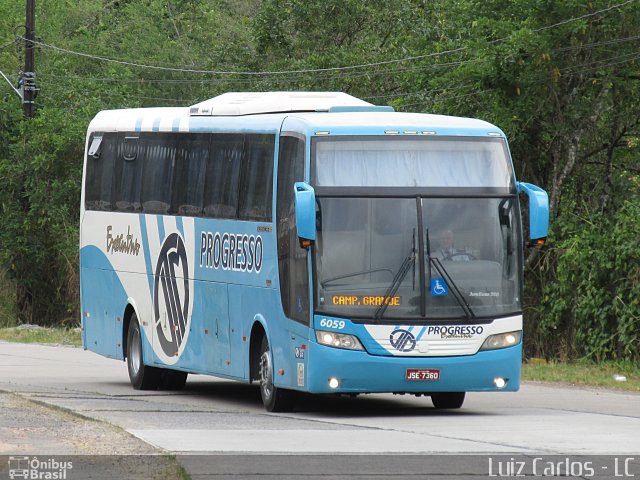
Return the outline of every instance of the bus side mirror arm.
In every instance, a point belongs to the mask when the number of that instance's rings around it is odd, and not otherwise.
[[[518,193],[526,193],[529,199],[529,227],[530,239],[532,240],[531,245],[536,246],[543,245],[548,234],[549,216],[549,205],[548,196],[546,192],[540,188],[532,184],[523,182],[517,182],[517,189]]]
[[[314,244],[316,237],[316,217],[315,192],[313,188],[305,182],[297,182],[294,184],[295,204],[295,210],[297,234],[302,248],[308,248]]]

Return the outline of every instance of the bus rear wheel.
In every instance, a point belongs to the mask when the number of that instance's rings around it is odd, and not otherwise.
[[[458,409],[463,405],[465,397],[465,392],[449,392],[445,393],[437,393],[431,394],[431,398],[434,406],[437,409]]]
[[[275,386],[274,383],[272,359],[268,341],[265,334],[262,339],[259,361],[259,372],[260,390],[262,401],[266,410],[270,412],[283,412],[290,411],[293,406],[293,392]]]
[[[158,388],[162,379],[161,376],[162,371],[160,369],[148,366],[144,364],[143,356],[142,341],[139,323],[136,315],[134,312],[130,320],[127,338],[127,364],[130,381],[134,389],[139,390],[154,390]]]

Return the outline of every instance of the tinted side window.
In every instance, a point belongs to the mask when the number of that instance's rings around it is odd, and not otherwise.
[[[155,133],[105,133],[94,156],[88,156],[86,177],[85,208],[93,210],[113,210],[125,212],[142,212],[150,214],[167,214],[261,221],[271,221],[272,206],[275,136],[263,134],[199,134]],[[94,145],[95,134],[90,140],[90,145]]]
[[[141,137],[143,139],[144,151],[142,155],[143,171],[141,194],[142,209],[144,213],[155,214],[167,214],[170,208],[171,200],[171,192],[176,151],[176,138],[174,134],[160,133],[146,134]]]
[[[275,135],[250,135],[245,136],[244,157],[239,204],[239,218],[243,220],[270,221],[272,212],[273,171],[275,140]]]
[[[177,136],[174,178],[172,212],[178,215],[193,216],[201,215],[203,211],[205,180],[209,155],[209,142],[210,136],[205,134],[182,134]]]
[[[128,134],[118,134],[118,140],[113,190],[113,200],[115,204],[115,209],[119,211],[132,212],[140,212],[142,208],[140,197],[143,161],[140,157],[143,150],[142,146],[142,142],[138,135]]]
[[[91,145],[93,141],[98,135],[102,135],[102,141],[94,156],[88,156],[86,162],[85,195],[85,209],[90,210],[109,211],[113,209],[112,198],[113,168],[115,164],[117,135],[113,133],[107,133],[103,134],[94,134],[90,140],[89,144]]]
[[[278,167],[276,217],[277,224],[279,272],[281,299],[284,312],[290,318],[305,324],[309,324],[309,292],[307,260],[307,250],[299,246],[297,235],[295,215],[294,186],[295,181],[304,181],[304,142],[300,139],[293,137],[285,136],[280,139],[280,147]]]
[[[230,218],[236,218],[238,207],[238,198],[239,180],[243,154],[244,135],[236,134],[213,134],[211,138],[209,162],[207,167],[204,197],[204,213],[207,217]]]

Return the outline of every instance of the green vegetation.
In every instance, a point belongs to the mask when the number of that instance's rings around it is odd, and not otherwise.
[[[60,327],[52,328],[30,329],[24,329],[13,327],[8,328],[0,328],[0,341],[4,341],[20,343],[35,343],[74,346],[78,347],[82,345],[81,334],[80,329],[75,329]]]
[[[593,361],[622,360],[640,362],[640,186],[640,67],[636,56],[640,39],[640,3],[621,0],[578,1],[502,0],[444,0],[399,2],[340,0],[79,0],[37,3],[36,64],[38,87],[36,120],[23,120],[18,97],[0,78],[0,215],[0,326],[18,324],[73,325],[78,323],[78,220],[84,134],[89,121],[99,110],[123,107],[189,105],[227,91],[286,90],[339,90],[378,104],[390,104],[398,110],[477,117],[497,124],[508,135],[518,178],[538,184],[551,194],[551,230],[546,248],[528,252],[525,297],[526,355],[565,361],[585,357]],[[24,4],[9,0],[0,0],[0,69],[16,82],[23,60]],[[117,59],[118,64],[97,57]]]
[[[160,476],[161,479],[174,480],[191,480],[191,477],[187,471],[178,461],[174,454],[166,454],[164,455],[169,465],[165,470]]]
[[[640,364],[626,361],[612,362],[603,362],[599,364],[589,361],[580,361],[564,363],[558,362],[546,362],[533,359],[523,365],[522,374],[523,381],[559,382],[565,384],[600,387],[630,391],[640,392]],[[617,380],[613,377],[619,378],[624,375],[626,381]]]
[[[0,328],[10,326],[14,326],[16,321],[15,312],[16,312],[15,297],[12,293],[15,292],[15,283],[7,279],[5,273],[0,268]]]

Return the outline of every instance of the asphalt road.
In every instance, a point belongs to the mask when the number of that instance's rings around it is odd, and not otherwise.
[[[393,472],[419,476],[425,466],[419,460],[421,455],[447,455],[454,459],[460,454],[533,456],[538,455],[627,455],[640,462],[640,395],[603,390],[525,383],[518,393],[469,394],[462,409],[450,412],[436,411],[428,398],[386,395],[366,395],[356,398],[302,397],[293,413],[275,414],[264,412],[257,387],[210,377],[191,375],[183,392],[135,392],[129,384],[126,365],[77,348],[0,343],[0,389],[90,418],[116,425],[152,446],[178,454],[193,478],[208,478],[212,469],[201,464],[202,458],[217,458],[218,467],[236,478],[250,478],[251,469],[272,473],[273,478],[283,478],[282,465],[289,462],[291,475],[299,473],[301,463],[313,466],[311,471],[328,473],[322,478],[340,478],[346,464],[351,472]],[[259,459],[252,464],[246,460],[250,457]],[[397,459],[404,459],[399,470]]]

